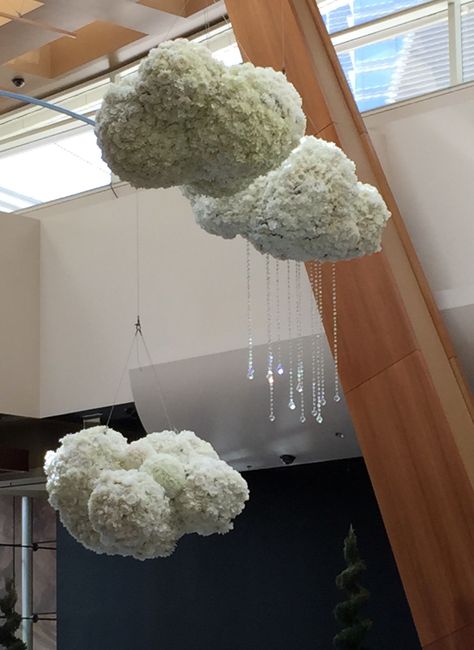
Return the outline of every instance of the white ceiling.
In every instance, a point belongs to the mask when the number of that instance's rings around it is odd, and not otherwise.
[[[239,470],[256,469],[281,465],[280,455],[294,455],[296,464],[360,456],[355,433],[345,401],[334,403],[334,364],[326,340],[325,345],[325,364],[327,379],[327,403],[323,411],[324,421],[319,425],[311,414],[311,337],[305,339],[305,387],[306,421],[301,424],[299,407],[294,412],[288,408],[289,394],[288,372],[275,380],[275,423],[269,420],[269,390],[265,374],[267,345],[258,346],[253,350],[257,372],[252,382],[246,378],[247,350],[242,349],[132,370],[130,374],[133,396],[142,424],[148,432],[165,430],[171,427],[180,430],[190,429],[213,444],[221,456]],[[287,368],[287,345],[284,341],[284,362]],[[159,398],[160,390],[163,396],[166,412]],[[299,395],[295,394],[295,401],[299,403]]]

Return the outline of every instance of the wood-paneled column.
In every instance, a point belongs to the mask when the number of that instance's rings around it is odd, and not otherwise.
[[[474,644],[474,429],[471,395],[464,381],[457,359],[395,202],[359,114],[314,0],[225,0],[243,56],[254,63],[283,69],[301,94],[308,119],[308,132],[338,143],[356,163],[359,179],[379,187],[393,215],[385,232],[382,254],[337,265],[340,373],[348,403],[423,647],[433,650],[472,650]],[[329,299],[330,275],[325,271],[326,293]],[[324,324],[331,343],[331,323]]]

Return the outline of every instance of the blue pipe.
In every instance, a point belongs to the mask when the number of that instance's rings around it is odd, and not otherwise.
[[[0,95],[8,98],[13,99],[29,104],[37,105],[58,112],[62,113],[68,116],[86,123],[87,125],[95,126],[95,121],[87,117],[60,106],[51,103],[46,101],[29,96],[0,89]]]

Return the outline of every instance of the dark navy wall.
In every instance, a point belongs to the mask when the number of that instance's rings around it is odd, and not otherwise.
[[[375,622],[368,646],[372,650],[416,650],[420,648],[384,528],[363,462],[357,459],[252,472],[246,475],[251,491],[251,499],[244,513],[237,519],[235,530],[227,535],[207,537],[187,536],[180,542],[174,555],[169,559],[140,562],[132,559],[100,556],[81,548],[60,525],[58,532],[58,650],[330,650],[336,629],[331,610],[340,597],[333,580],[344,565],[341,552],[343,539],[352,521],[358,534],[360,550],[368,565],[365,582],[372,594],[367,613]]]

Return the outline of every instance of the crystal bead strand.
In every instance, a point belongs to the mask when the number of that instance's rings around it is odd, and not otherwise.
[[[296,268],[295,274],[296,276],[296,319],[297,341],[297,384],[296,389],[300,396],[300,421],[305,422],[304,387],[304,356],[302,332],[302,296],[301,273],[301,262],[295,262]]]
[[[266,281],[266,286],[267,324],[267,370],[266,377],[269,387],[269,419],[272,423],[275,421],[274,406],[274,384],[273,361],[272,323],[271,279],[270,266],[270,257],[267,253],[265,257]]]
[[[247,240],[246,245],[246,269],[247,291],[247,319],[248,341],[248,360],[247,377],[249,380],[253,380],[255,375],[255,369],[253,363],[253,333],[251,289],[251,257],[250,244]]]
[[[294,387],[293,364],[293,344],[292,335],[293,337],[292,326],[293,317],[292,310],[292,306],[291,273],[292,265],[291,261],[287,261],[287,289],[288,311],[288,365],[289,387],[289,399],[288,406],[290,410],[296,410],[296,405],[294,399]]]
[[[312,379],[311,384],[312,404],[311,415],[315,418],[318,414],[317,404],[318,398],[318,379],[316,361],[316,342],[317,314],[316,303],[317,297],[315,273],[316,264],[313,260],[310,265],[311,307],[311,375]]]
[[[323,343],[324,339],[324,319],[323,321],[324,313],[323,286],[323,267],[321,261],[318,264],[318,271],[319,277],[318,281],[319,291],[319,304],[320,318],[319,322],[320,326],[319,328],[320,332],[320,363],[321,385],[321,405],[322,407],[326,406],[325,370],[324,351],[324,347]]]
[[[317,261],[315,271],[315,285],[317,309],[316,320],[316,348],[317,380],[317,405],[316,420],[320,425],[323,421],[322,410],[324,395],[324,355],[322,343],[322,290],[321,263]]]
[[[281,320],[280,297],[280,261],[277,259],[275,259],[275,269],[276,289],[275,287],[276,295],[276,322],[277,344],[277,364],[276,369],[277,375],[282,376],[284,373],[284,367],[282,362],[281,339]]]
[[[336,265],[334,262],[332,265],[332,310],[333,332],[333,349],[335,370],[334,389],[334,401],[338,403],[341,399],[340,393],[339,376],[338,339],[337,325],[337,302],[336,279]]]

